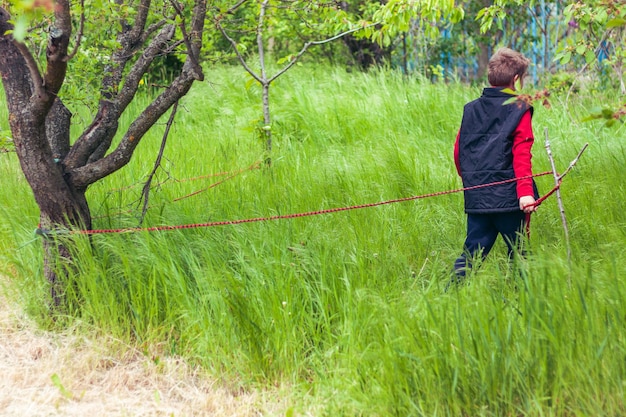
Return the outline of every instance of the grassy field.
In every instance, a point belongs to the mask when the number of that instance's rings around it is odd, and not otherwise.
[[[566,99],[553,95],[551,109],[537,106],[533,122],[537,139],[533,149],[535,173],[551,169],[544,147],[544,129],[548,130],[558,169],[564,170],[586,142],[590,146],[561,188],[570,231],[571,261],[555,197],[548,199],[533,218],[531,250],[527,259],[511,268],[501,241],[464,288],[446,293],[443,289],[463,242],[465,227],[461,193],[308,217],[162,232],[110,233],[76,239],[76,276],[68,277],[68,313],[51,323],[46,308],[47,287],[41,278],[41,247],[34,233],[38,220],[37,209],[14,154],[0,154],[2,207],[0,221],[0,268],[12,281],[2,289],[46,329],[62,329],[69,325],[91,335],[103,334],[122,340],[157,361],[174,356],[201,367],[228,387],[244,391],[281,388],[287,407],[267,414],[331,416],[617,416],[626,414],[626,221],[625,200],[626,148],[624,127],[607,129],[600,124],[580,122],[594,102],[615,100],[607,94]],[[297,68],[272,86],[273,142],[272,167],[245,169],[267,157],[259,131],[261,112],[259,90],[245,88],[246,79],[240,68],[219,68],[207,72],[207,82],[194,88],[182,105],[169,140],[159,186],[153,189],[144,226],[179,225],[274,216],[366,204],[459,188],[451,151],[464,103],[479,95],[480,88],[440,84],[433,85],[382,72],[363,74],[328,68]],[[88,192],[96,230],[138,226],[141,185],[152,166],[166,121],[147,136],[129,166],[94,186]],[[546,192],[554,185],[550,176],[536,179],[541,192]],[[2,130],[8,115],[1,109]]]

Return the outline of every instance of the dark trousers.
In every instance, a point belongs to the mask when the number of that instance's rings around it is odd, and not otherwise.
[[[464,245],[464,252],[460,257],[456,259],[454,266],[454,272],[456,276],[460,278],[465,276],[467,270],[472,269],[472,261],[478,253],[482,251],[481,255],[483,259],[487,256],[495,243],[498,235],[502,236],[508,248],[509,259],[511,260],[516,250],[522,251],[520,245],[526,222],[526,214],[520,211],[504,213],[476,214],[467,214],[467,236]]]

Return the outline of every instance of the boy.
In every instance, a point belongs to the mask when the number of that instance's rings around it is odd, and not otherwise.
[[[454,147],[454,157],[457,170],[462,179],[464,187],[468,187],[532,175],[531,150],[534,139],[531,122],[533,107],[521,101],[504,105],[513,95],[502,90],[506,89],[515,90],[517,81],[522,85],[530,61],[520,53],[507,48],[500,48],[491,58],[488,65],[488,80],[491,86],[484,89],[481,97],[465,105],[461,125]],[[534,204],[538,196],[534,181],[530,178],[499,185],[465,191],[464,195],[467,218],[467,234],[462,255],[455,261],[453,282],[460,283],[472,265],[472,259],[480,253],[483,260],[492,248],[499,233],[507,244],[509,257],[512,257],[526,223],[526,217],[535,210]]]

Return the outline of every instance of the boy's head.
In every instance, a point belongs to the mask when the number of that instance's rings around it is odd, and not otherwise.
[[[490,59],[488,66],[488,80],[491,85],[497,87],[514,87],[515,81],[518,79],[522,80],[527,71],[530,61],[522,54],[506,47],[498,49]]]

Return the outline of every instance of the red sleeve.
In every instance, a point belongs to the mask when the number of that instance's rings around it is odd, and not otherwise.
[[[456,139],[454,146],[454,160],[456,167],[458,175],[461,176],[461,172],[459,154],[459,144],[460,130],[457,134]]]
[[[522,177],[532,175],[532,165],[531,160],[532,158],[531,149],[534,142],[534,137],[532,129],[531,114],[528,110],[522,117],[518,126],[514,132],[513,146],[512,150],[513,158],[513,168],[516,177]],[[533,182],[531,178],[517,181],[517,194],[518,198],[525,196],[534,196]]]

